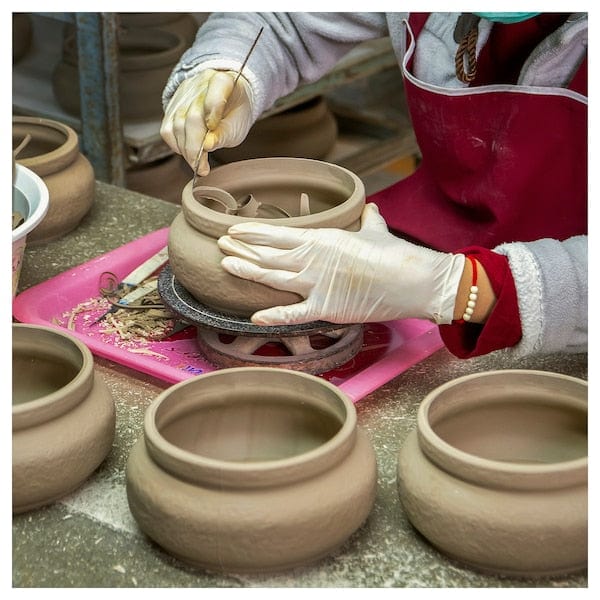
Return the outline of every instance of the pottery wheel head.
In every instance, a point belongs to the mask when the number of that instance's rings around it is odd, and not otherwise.
[[[292,325],[263,326],[254,324],[247,318],[224,313],[200,303],[174,276],[171,266],[167,263],[160,273],[158,279],[158,292],[166,306],[183,320],[195,326],[227,334],[258,336],[266,337],[275,335],[283,337],[305,334],[321,333],[341,328],[345,326],[322,321],[315,321],[308,323]]]

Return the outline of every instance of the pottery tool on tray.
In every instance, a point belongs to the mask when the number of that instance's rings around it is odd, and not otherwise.
[[[126,306],[141,298],[157,288],[156,280],[151,281],[144,285],[139,285],[168,261],[168,246],[164,246],[157,252],[128,274],[123,279],[118,285],[114,285],[116,279],[112,273],[106,272],[102,273],[101,278],[104,276],[108,278],[109,287],[100,285],[103,294],[117,294],[122,293],[129,289],[109,310],[95,321],[100,322],[109,314],[118,310],[119,305]]]
[[[261,27],[242,63],[235,76],[230,96],[233,92],[242,73],[265,27]],[[204,149],[204,145],[208,131],[207,131],[205,135],[195,159],[193,169],[192,192],[195,187],[201,155]]]

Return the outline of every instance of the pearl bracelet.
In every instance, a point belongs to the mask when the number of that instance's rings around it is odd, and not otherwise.
[[[471,256],[466,257],[471,261],[472,267],[472,284],[470,288],[469,298],[464,312],[460,321],[461,322],[466,322],[470,321],[475,309],[478,297],[479,290],[477,284],[477,264],[475,258]]]

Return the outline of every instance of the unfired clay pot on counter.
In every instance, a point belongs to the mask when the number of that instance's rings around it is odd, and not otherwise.
[[[125,182],[128,189],[176,204],[181,204],[182,190],[189,181],[191,168],[182,156],[178,154],[173,154],[147,163],[130,165],[125,172]]]
[[[437,548],[450,556],[479,570],[527,577],[568,573],[586,569],[587,562],[587,382],[569,376],[541,371],[507,370],[468,375],[442,385],[425,398],[418,411],[417,429],[410,434],[400,452],[398,463],[398,484],[401,501],[413,525]]]
[[[254,158],[283,156],[304,158],[323,159],[336,142],[338,129],[336,120],[323,97],[317,97],[277,114],[257,121],[252,127],[244,141],[236,147],[219,149],[213,152],[212,156],[221,163],[226,163]]]
[[[169,75],[186,47],[185,40],[178,34],[160,29],[144,28],[129,28],[120,30],[118,44],[119,82],[119,103],[121,119],[126,122],[136,122],[163,118],[163,112],[161,96]],[[80,116],[80,101],[77,44],[74,34],[65,38],[62,60],[56,65],[52,77],[52,84],[55,97],[62,108],[70,114]]]
[[[199,24],[191,13],[181,12],[132,13],[118,13],[120,27],[133,29],[142,28],[159,29],[177,34],[184,40],[185,44],[183,51],[192,45],[198,30]]]
[[[95,192],[95,180],[93,168],[88,159],[80,152],[78,135],[72,128],[58,121],[43,118],[14,116],[12,128],[13,147],[18,146],[28,134],[31,138],[15,158],[17,162],[40,176],[48,188],[49,198],[48,212],[40,224],[29,234],[27,243],[31,244],[51,241],[71,231],[77,226],[93,205]]]
[[[224,255],[217,245],[217,239],[226,233],[230,226],[245,221],[267,222],[294,227],[333,227],[358,231],[365,202],[364,184],[355,174],[339,166],[321,161],[297,158],[263,158],[232,163],[213,169],[207,177],[198,178],[197,185],[203,188],[193,196],[191,180],[185,187],[182,196],[182,211],[174,220],[170,228],[169,241],[169,258],[172,271],[180,283],[200,302],[223,313],[247,317],[259,309],[298,302],[301,298],[293,293],[276,290],[262,284],[241,279],[226,272],[220,265]],[[206,189],[211,187],[234,203],[240,203],[251,194],[261,206],[257,216],[240,216],[236,214],[226,214],[222,205],[205,199],[211,192]],[[310,209],[308,214],[301,216],[303,194]],[[277,212],[282,209],[287,213]]]
[[[12,491],[13,513],[20,513],[51,503],[78,488],[106,458],[111,449],[115,431],[115,407],[108,388],[94,371],[93,357],[87,346],[70,334],[51,327],[15,323],[12,327],[13,392],[12,411],[12,464],[13,476]]]
[[[127,491],[130,508],[142,530],[168,552],[189,563],[212,570],[234,572],[273,571],[309,563],[334,551],[365,521],[374,503],[377,474],[375,454],[366,434],[356,426],[356,411],[350,399],[331,383],[309,374],[275,368],[245,367],[214,371],[176,384],[159,395],[145,412],[144,433],[132,449],[127,466]]]

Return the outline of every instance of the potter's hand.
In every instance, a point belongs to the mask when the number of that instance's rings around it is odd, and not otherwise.
[[[160,131],[161,135],[167,144],[176,152],[181,154],[192,168],[203,141],[204,145],[198,172],[202,176],[207,175],[210,170],[207,153],[218,148],[236,146],[244,140],[252,124],[252,92],[249,84],[243,76],[239,77],[234,89],[234,83],[237,73],[232,71],[219,71],[208,69],[183,81],[177,89],[166,108]]]
[[[227,235],[218,239],[218,245],[227,256],[222,261],[223,267],[231,274],[279,289],[295,292],[305,299],[301,302],[287,306],[279,306],[255,312],[251,320],[261,325],[297,324],[319,320],[342,324],[383,321],[404,318],[426,318],[442,324],[452,322],[456,294],[465,260],[463,255],[446,254],[415,245],[392,235],[374,204],[367,204],[362,214],[360,231],[352,232],[336,229],[302,229],[258,223],[244,223],[232,226]]]

